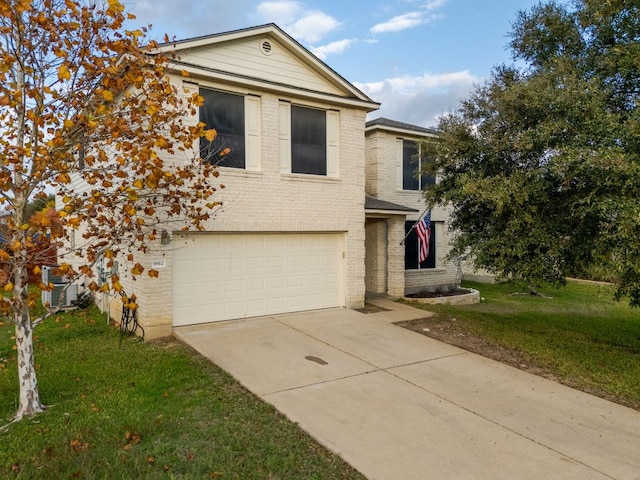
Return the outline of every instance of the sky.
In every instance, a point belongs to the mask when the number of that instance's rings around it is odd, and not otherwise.
[[[496,65],[512,62],[508,34],[519,10],[529,10],[539,0],[223,0],[123,0],[127,10],[134,14],[138,25],[152,24],[151,38],[162,41],[165,33],[178,40],[270,23],[274,23],[375,101],[382,104],[380,109],[369,114],[368,119],[384,117],[425,127],[435,127],[439,116],[455,108],[461,99],[467,98],[474,86],[482,84]]]

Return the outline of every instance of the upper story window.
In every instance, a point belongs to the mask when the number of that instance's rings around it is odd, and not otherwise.
[[[418,191],[423,189],[426,185],[435,184],[435,175],[429,174],[418,174],[422,169],[424,162],[428,161],[421,153],[419,144],[414,141],[408,140],[400,140],[402,144],[401,148],[402,164],[402,190],[413,190]]]
[[[322,175],[327,175],[326,115],[325,111],[293,105],[291,109],[291,173]]]
[[[339,115],[338,111],[325,110],[292,104],[282,101],[280,105],[280,139],[281,173],[290,173],[334,177],[338,177],[338,121]]]
[[[204,123],[207,129],[216,129],[217,137],[211,142],[204,138],[200,138],[200,155],[205,161],[214,162],[219,166],[251,170],[260,170],[260,101],[259,97],[240,95],[201,87],[199,93],[205,99],[199,110],[199,121]],[[229,154],[220,156],[219,153],[228,148]]]
[[[200,94],[205,100],[199,110],[200,122],[205,123],[207,129],[215,129],[218,133],[213,143],[204,138],[200,138],[200,156],[206,161],[215,162],[220,166],[245,169],[245,113],[243,96],[209,89],[201,89]],[[230,148],[230,153],[219,158],[218,153],[226,148]]]

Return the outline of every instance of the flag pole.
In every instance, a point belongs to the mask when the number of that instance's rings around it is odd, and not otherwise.
[[[426,214],[427,210],[431,208],[431,206],[427,205],[427,206],[422,212],[418,218],[418,219],[413,225],[409,231],[406,234],[400,243],[400,245],[403,245],[407,238],[414,229],[419,222],[421,221],[425,214]]]

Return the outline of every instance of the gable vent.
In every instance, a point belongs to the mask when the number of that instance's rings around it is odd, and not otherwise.
[[[273,47],[270,41],[266,39],[260,41],[260,49],[263,54],[268,56],[272,54],[273,50]]]

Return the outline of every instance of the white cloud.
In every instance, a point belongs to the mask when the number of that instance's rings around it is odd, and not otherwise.
[[[374,25],[370,30],[371,33],[375,34],[400,31],[420,25],[424,22],[424,15],[420,12],[411,12],[394,17],[387,21]]]
[[[349,46],[353,44],[356,40],[352,39],[344,39],[339,41],[338,41],[312,49],[312,53],[314,53],[319,59],[325,60],[328,55],[332,54],[341,53],[346,50]]]
[[[297,18],[303,13],[304,9],[303,5],[299,2],[291,0],[280,0],[276,1],[266,1],[262,2],[256,7],[255,16],[259,17],[261,21],[265,22],[285,25],[296,21]]]
[[[332,17],[319,11],[306,12],[304,16],[292,24],[285,26],[285,30],[296,39],[311,43],[315,43],[321,40],[330,32],[340,26],[340,23]]]
[[[318,10],[307,9],[303,3],[292,0],[275,0],[261,2],[257,7],[255,11],[254,17],[265,23],[276,23],[297,40],[310,43],[312,44],[322,40],[328,33],[340,27],[341,23],[329,15]]]
[[[427,2],[427,3],[424,7],[425,9],[430,10],[435,10],[440,8],[449,0],[434,0]]]
[[[444,15],[437,13],[431,13],[445,5],[448,0],[431,0],[424,4],[421,9],[395,16],[386,21],[378,23],[370,28],[370,33],[377,34],[401,31],[421,25],[433,22],[440,19]]]
[[[464,98],[468,97],[474,84],[481,80],[466,71],[434,75],[427,74],[419,76],[405,76],[386,79],[378,82],[362,83],[355,83],[356,87],[376,101],[381,102],[381,108],[377,111],[371,113],[370,118],[384,117],[426,127],[435,126],[439,117],[443,114],[451,110]]]

